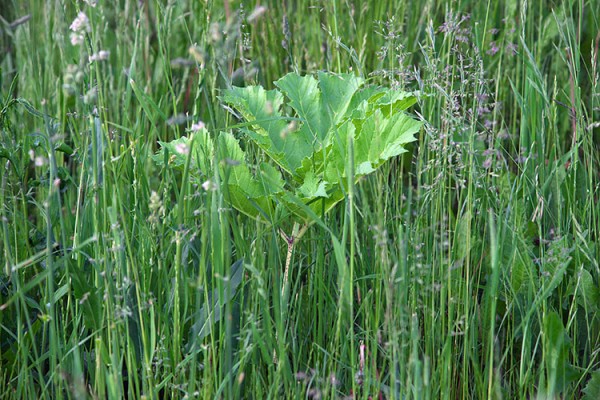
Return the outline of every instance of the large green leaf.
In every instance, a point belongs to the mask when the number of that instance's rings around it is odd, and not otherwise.
[[[170,142],[166,142],[158,141],[161,147],[161,151],[151,157],[160,166],[165,165],[165,156],[168,166],[173,168],[183,170],[189,154],[192,158],[192,166],[197,169],[205,172],[210,169],[214,152],[213,144],[208,131],[204,128],[196,132],[192,132],[189,136],[183,136]]]
[[[288,121],[279,113],[283,102],[283,97],[281,93],[275,90],[267,91],[257,85],[244,88],[235,87],[227,91],[221,96],[221,100],[237,109],[247,121],[252,123],[255,130],[244,130],[245,134],[249,137],[277,163],[286,171],[291,172],[305,156],[312,152],[312,148],[306,138],[296,133],[292,132],[285,134],[288,129]]]
[[[221,132],[219,136],[219,144],[218,149],[222,165],[219,171],[222,182],[227,185],[229,200],[234,207],[252,217],[272,215],[274,210],[271,196],[283,190],[284,183],[280,173],[270,165],[263,163],[258,167],[256,173],[252,174],[246,162],[245,154],[241,149],[237,139],[230,133]]]
[[[302,136],[318,150],[330,134],[333,126],[340,122],[344,116],[354,94],[362,84],[363,80],[350,74],[342,74],[338,75],[319,73],[319,81],[311,76],[300,76],[296,74],[289,74],[274,83],[289,98],[289,104],[296,112],[302,123],[300,130]]]
[[[226,197],[233,207],[250,216],[269,222],[277,209],[283,215],[290,214],[297,222],[310,223],[315,215],[326,213],[342,200],[350,177],[356,180],[375,171],[388,160],[407,151],[405,145],[413,141],[422,124],[404,112],[417,101],[413,94],[382,87],[364,86],[364,80],[351,74],[335,74],[320,72],[316,76],[291,73],[274,82],[277,89],[268,91],[258,86],[231,89],[223,92],[220,99],[241,114],[245,120],[240,126],[242,135],[256,145],[279,169],[265,162],[252,169],[237,139],[230,133],[221,133],[215,146],[206,132],[201,136],[202,140],[194,143],[200,153],[192,152],[193,165],[209,165],[209,154],[215,154],[219,162],[211,165],[217,168]],[[169,143],[159,143],[172,155],[184,144],[189,144],[189,139],[181,138]],[[186,155],[175,154],[169,157],[169,164],[179,168],[185,165]],[[154,156],[159,164],[164,162],[164,152]],[[210,176],[207,171],[200,169],[189,172]]]

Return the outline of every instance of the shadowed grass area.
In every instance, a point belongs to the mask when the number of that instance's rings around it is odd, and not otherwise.
[[[599,9],[595,1],[476,2],[314,1],[224,2],[0,0],[0,398],[75,398],[346,398],[367,399],[600,398],[600,128]],[[290,222],[261,223],[233,209],[220,187],[218,173],[205,181],[192,172],[208,170],[185,157],[180,169],[170,167],[169,153],[158,163],[159,142],[170,142],[205,126],[214,140],[223,130],[237,137],[251,167],[267,161],[257,145],[244,139],[244,121],[218,97],[233,86],[261,85],[270,90],[286,73],[314,74],[320,71],[356,74],[371,84],[419,93],[417,103],[409,111],[425,123],[415,143],[376,172],[344,186],[343,201],[308,228],[287,261],[289,247],[278,231],[293,232]],[[232,159],[216,159],[218,165],[233,165]]]

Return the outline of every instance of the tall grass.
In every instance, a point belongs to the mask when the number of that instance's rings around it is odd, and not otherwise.
[[[96,1],[1,1],[0,166],[0,393],[2,398],[386,398],[390,399],[519,398],[598,398],[600,394],[600,263],[600,132],[599,9],[596,1],[414,2],[238,2]],[[233,84],[260,84],[266,87],[289,71],[311,73],[321,69],[337,72],[353,71],[378,84],[419,91],[417,111],[426,124],[411,152],[351,188],[343,205],[311,227],[294,248],[288,291],[281,292],[287,248],[276,231],[233,211],[219,192],[189,178],[189,162],[183,174],[152,162],[159,141],[170,141],[201,120],[215,134],[238,122],[218,99],[219,91]],[[75,32],[69,29],[81,10],[90,21]]]

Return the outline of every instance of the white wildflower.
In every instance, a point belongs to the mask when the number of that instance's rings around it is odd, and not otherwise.
[[[70,30],[74,32],[90,32],[91,30],[89,20],[85,13],[81,12],[79,12],[77,16],[70,26]]]
[[[297,122],[294,120],[289,123],[286,126],[280,133],[280,137],[283,139],[285,139],[288,135],[296,130],[298,126]]]
[[[210,180],[206,180],[202,185],[202,188],[206,191],[213,191],[217,189],[217,187],[215,183]]]
[[[45,164],[46,166],[47,161],[44,157],[40,156],[36,156],[38,157],[35,157],[34,164],[36,167],[43,167]]]
[[[272,115],[274,111],[273,104],[271,101],[267,101],[265,104],[265,111],[268,115]]]
[[[196,123],[192,124],[192,125],[190,128],[191,131],[198,131],[205,128],[205,126],[204,122],[200,121],[199,121]]]
[[[110,52],[105,50],[101,50],[97,53],[95,53],[90,56],[89,57],[89,62],[91,63],[95,61],[101,61],[106,60],[109,58]]]
[[[93,87],[85,93],[83,97],[83,100],[85,104],[92,104],[96,101],[97,97],[97,88],[95,87]]]
[[[187,144],[185,143],[177,143],[175,146],[175,148],[176,152],[183,155],[187,155],[189,151],[189,148]]]
[[[84,35],[80,33],[71,32],[70,37],[71,44],[75,46],[83,44],[84,40]]]
[[[257,6],[248,17],[247,21],[251,23],[258,19],[267,11],[267,7],[263,6]]]
[[[70,30],[72,31],[70,35],[70,40],[73,45],[80,45],[84,42],[85,33],[91,31],[89,20],[85,13],[79,12],[77,16],[70,26]]]

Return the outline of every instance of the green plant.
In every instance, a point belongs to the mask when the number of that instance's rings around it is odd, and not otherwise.
[[[262,86],[236,87],[224,92],[220,99],[239,112],[247,122],[238,126],[241,132],[257,146],[272,163],[264,162],[252,169],[238,141],[231,132],[220,132],[215,143],[206,129],[202,128],[189,137],[183,137],[169,143],[159,142],[168,155],[159,153],[153,158],[160,164],[168,163],[181,169],[190,161],[190,176],[209,180],[213,168],[218,170],[216,177],[229,203],[242,213],[270,224],[288,219],[293,221],[293,234],[287,235],[280,230],[288,245],[287,272],[294,243],[319,216],[325,214],[344,198],[348,183],[373,172],[389,159],[407,151],[405,145],[413,141],[423,123],[403,112],[417,101],[412,93],[380,87],[365,86],[363,79],[350,74],[336,74],[320,72],[316,77],[289,73],[274,83],[278,89],[266,90]]]

